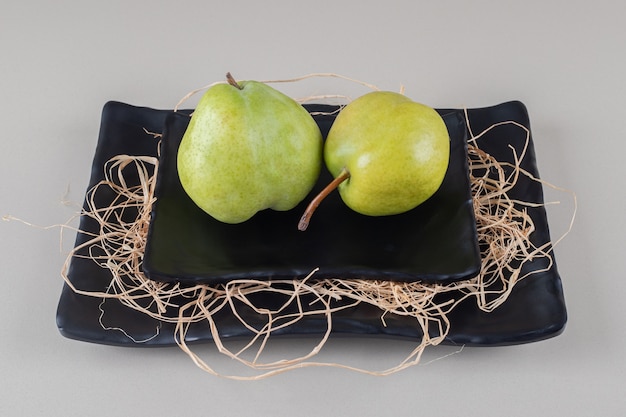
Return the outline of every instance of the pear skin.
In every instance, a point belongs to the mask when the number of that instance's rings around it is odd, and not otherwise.
[[[200,208],[219,221],[232,224],[244,222],[261,210],[270,209],[280,211],[291,210],[306,197],[317,181],[322,163],[322,136],[318,126],[309,113],[299,103],[264,83],[253,81],[230,82],[217,84],[205,92],[192,116],[179,148],[177,159],[179,178],[186,193]]]
[[[438,113],[430,107],[413,101],[402,94],[382,91],[365,94],[347,105],[339,114],[331,128],[324,149],[324,159],[329,170],[336,178],[345,168],[351,176],[338,186],[342,200],[354,211],[371,216],[383,216],[403,213],[416,207],[431,197],[439,188],[446,174],[450,153],[450,140],[446,125]]]

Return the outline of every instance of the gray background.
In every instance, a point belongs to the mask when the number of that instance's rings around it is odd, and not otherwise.
[[[55,324],[55,310],[62,283],[59,272],[74,235],[68,231],[60,245],[59,228],[29,227],[17,221],[0,222],[0,278],[2,286],[0,352],[0,416],[211,415],[439,415],[494,416],[510,415],[617,416],[625,413],[624,325],[626,276],[624,265],[624,108],[626,63],[624,18],[626,7],[622,1],[369,1],[228,1],[150,1],[8,1],[0,7],[0,215],[12,215],[42,227],[66,222],[82,201],[99,127],[101,107],[108,99],[144,106],[171,108],[190,90],[223,78],[227,70],[239,78],[282,79],[314,72],[334,72],[396,91],[404,84],[408,96],[434,106],[486,106],[514,99],[523,101],[529,108],[541,175],[546,181],[576,191],[580,203],[573,231],[555,249],[568,304],[569,322],[563,335],[540,343],[504,348],[466,348],[459,353],[444,347],[427,350],[421,365],[383,379],[332,368],[303,369],[258,382],[238,382],[206,375],[179,349],[123,349],[76,342],[60,337]],[[355,340],[330,343],[322,359],[379,369],[392,365],[413,347],[407,342]],[[363,88],[350,82],[317,79],[284,86],[284,91],[296,97],[325,93],[360,94]],[[562,202],[547,209],[554,238],[566,232],[573,207],[570,194],[547,191],[548,199]],[[305,339],[279,343],[272,354],[278,358],[310,343]],[[205,349],[205,358],[225,372],[236,367],[213,350]]]

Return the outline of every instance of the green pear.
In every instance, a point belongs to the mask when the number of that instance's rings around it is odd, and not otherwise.
[[[179,178],[184,190],[201,209],[219,221],[232,224],[245,222],[261,210],[268,209],[283,211],[292,209],[306,197],[316,182],[321,168],[323,140],[318,126],[307,110],[291,98],[264,83],[253,81],[236,81],[227,73],[228,83],[217,84],[207,90],[199,101],[179,146],[177,161]]]
[[[342,199],[348,207],[359,213],[370,216],[387,216],[406,212],[416,207],[428,199],[440,188],[448,168],[450,152],[450,140],[446,125],[438,113],[432,108],[416,102],[401,94],[392,92],[376,91],[361,96],[342,109],[331,127],[324,148],[324,159],[328,169],[335,179],[310,204],[299,225],[299,230],[305,230],[313,212],[325,196],[337,187]]]

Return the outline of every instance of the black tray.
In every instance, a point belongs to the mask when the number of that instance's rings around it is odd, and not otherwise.
[[[478,346],[506,345],[535,341],[558,335],[564,328],[567,318],[560,276],[555,263],[550,265],[547,259],[540,258],[524,265],[522,273],[535,272],[516,285],[506,302],[493,312],[487,313],[480,310],[472,298],[466,299],[448,315],[452,325],[444,343]],[[102,299],[77,294],[65,283],[57,309],[57,325],[62,335],[75,340],[122,346],[162,346],[175,344],[173,324],[160,322],[123,305],[115,299]],[[161,132],[166,120],[174,112],[133,106],[117,102],[108,102],[103,109],[101,129],[93,163],[89,189],[103,178],[103,165],[112,157],[120,154],[137,155],[157,155],[157,140],[146,132]],[[389,315],[385,316],[385,326],[381,321],[381,311],[377,308],[363,304],[333,314],[333,329],[334,333],[420,338],[420,329],[411,318]],[[529,128],[530,124],[525,106],[519,102],[510,102],[491,107],[467,110],[473,129],[476,133],[500,121],[515,121]],[[526,133],[511,125],[506,125],[493,130],[480,139],[480,148],[502,161],[512,161],[511,145],[519,151],[525,146]],[[110,281],[109,272],[90,260],[75,256],[70,263],[68,277],[74,286],[83,291],[105,291]],[[510,194],[513,199],[543,203],[543,191],[540,183],[521,177]],[[542,206],[528,209],[537,229],[530,239],[537,247],[551,241],[545,211]],[[326,322],[317,318],[304,319],[282,330],[280,334],[322,334],[326,328]],[[216,318],[225,337],[248,336],[248,332],[234,316],[221,312]],[[191,326],[187,334],[187,341],[207,341],[212,339],[206,323],[199,323]],[[538,177],[532,138],[521,167]],[[97,232],[97,225],[86,216],[81,216],[80,229],[90,233]],[[76,245],[90,239],[87,233],[77,233]],[[462,110],[444,109],[441,113],[463,115]],[[112,196],[101,195],[99,199],[104,206]],[[105,330],[102,324],[123,330]]]
[[[297,229],[298,222],[308,203],[332,178],[325,169],[308,197],[294,209],[283,212],[268,210],[261,211],[244,223],[233,225],[219,222],[204,212],[187,196],[179,180],[177,168],[177,153],[180,142],[190,120],[189,116],[177,113],[166,118],[155,194],[157,198],[152,214],[143,263],[144,272],[151,280],[194,282],[213,284],[238,279],[280,279],[303,278],[317,267],[316,278],[351,278],[433,282],[450,282],[468,279],[478,274],[481,263],[468,170],[465,121],[459,112],[449,111],[443,115],[450,137],[450,163],[441,187],[431,198],[416,208],[400,215],[375,217],[361,215],[349,209],[342,201],[337,192],[330,195],[317,210],[309,228],[304,233]],[[325,138],[336,116],[337,107],[321,105],[308,105]]]

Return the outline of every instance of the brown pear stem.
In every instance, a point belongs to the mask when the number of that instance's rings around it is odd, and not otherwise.
[[[299,222],[298,227],[299,231],[305,231],[309,224],[311,218],[313,214],[322,201],[344,181],[350,178],[350,173],[347,168],[344,167],[340,172],[338,176],[331,182],[318,194],[317,194],[309,204]]]
[[[237,82],[231,74],[232,73],[228,72],[227,71],[226,78],[229,84],[241,90],[243,89],[240,84],[237,83]]]

